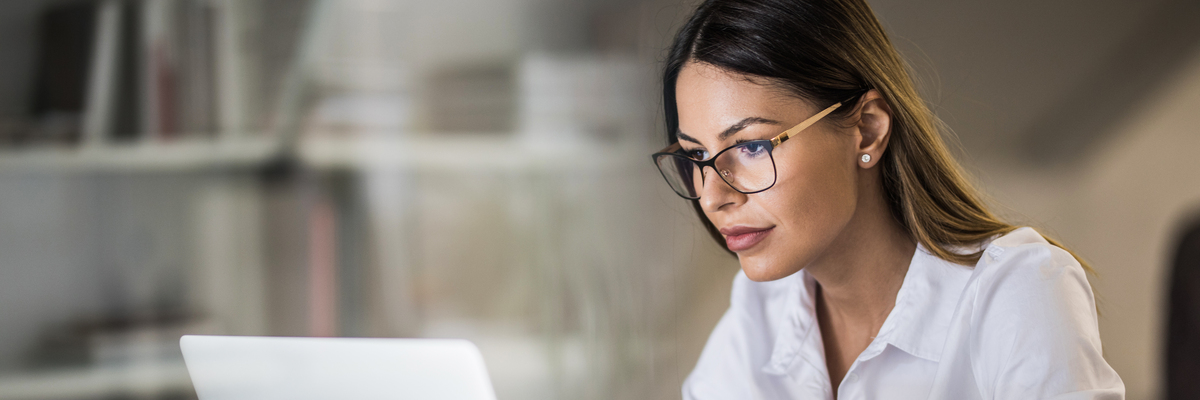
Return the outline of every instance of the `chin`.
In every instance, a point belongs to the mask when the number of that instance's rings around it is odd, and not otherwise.
[[[750,256],[746,257],[739,255],[739,262],[744,273],[751,281],[762,282],[771,281],[783,278],[791,275],[797,272],[786,268],[782,268],[778,263],[774,263],[759,257]]]

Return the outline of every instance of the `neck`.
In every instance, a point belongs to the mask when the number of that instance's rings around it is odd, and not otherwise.
[[[877,332],[887,315],[891,311],[916,247],[915,243],[899,224],[892,218],[882,195],[865,197],[876,201],[861,202],[850,222],[830,246],[822,257],[804,268],[820,284],[819,299],[830,316],[854,325],[870,327],[870,332]]]

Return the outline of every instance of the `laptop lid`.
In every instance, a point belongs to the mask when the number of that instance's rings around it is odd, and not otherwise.
[[[466,340],[444,339],[312,338],[184,335],[180,342],[186,365],[200,400],[229,400],[388,399],[437,399],[496,400],[482,356],[475,345]]]

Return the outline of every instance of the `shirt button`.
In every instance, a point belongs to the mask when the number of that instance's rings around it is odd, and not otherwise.
[[[846,376],[845,381],[847,383],[852,383],[856,381],[858,377],[859,376],[855,373],[851,373]]]

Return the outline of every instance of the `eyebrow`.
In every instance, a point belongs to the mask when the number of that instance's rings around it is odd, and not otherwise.
[[[700,144],[700,142],[696,139],[688,135],[678,131],[677,135],[679,140],[687,141],[692,142],[696,144]]]
[[[752,125],[757,124],[765,124],[780,125],[781,122],[765,118],[757,117],[748,117],[738,122],[726,129],[718,135],[717,140],[722,141]],[[677,135],[679,140],[682,140],[700,144],[698,140],[688,135],[678,131]]]

